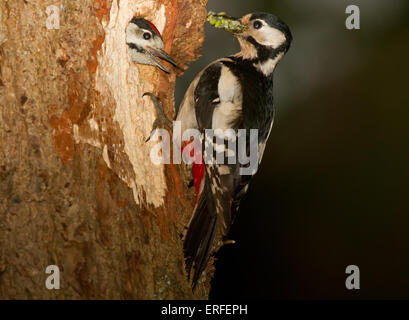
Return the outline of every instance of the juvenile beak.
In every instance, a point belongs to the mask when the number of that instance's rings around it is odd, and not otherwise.
[[[174,66],[177,67],[176,63],[164,50],[156,49],[149,47],[147,47],[147,51],[152,57],[152,58],[156,65],[158,67],[162,70],[167,73],[170,73],[169,69],[165,67],[161,61],[158,59],[161,59],[168,62]]]

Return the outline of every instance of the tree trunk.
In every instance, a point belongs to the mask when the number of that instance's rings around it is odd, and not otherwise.
[[[0,299],[169,299],[208,298],[210,276],[193,294],[184,269],[184,260],[180,235],[189,219],[194,202],[192,191],[187,189],[187,174],[177,165],[153,165],[149,155],[154,142],[145,143],[156,115],[154,106],[148,98],[142,98],[143,92],[152,92],[162,100],[168,117],[174,117],[174,91],[177,69],[168,75],[153,67],[133,64],[128,56],[125,35],[126,25],[134,15],[152,21],[162,33],[166,49],[183,68],[198,57],[202,43],[207,0],[89,0],[56,2],[59,9],[59,29],[47,28],[51,13],[46,7],[53,3],[48,0],[0,0],[0,284]],[[60,289],[46,289],[46,267],[56,265],[60,271]]]

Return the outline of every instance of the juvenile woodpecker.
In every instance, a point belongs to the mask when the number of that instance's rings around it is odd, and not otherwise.
[[[164,50],[164,43],[161,34],[151,22],[142,18],[134,17],[129,23],[126,29],[126,41],[132,61],[137,63],[155,66],[168,73],[170,72],[168,68],[164,66],[159,59],[162,59],[176,66],[175,62]]]
[[[273,98],[273,73],[277,64],[290,48],[292,37],[289,27],[275,15],[267,13],[251,13],[237,20],[244,26],[244,31],[235,34],[241,49],[239,53],[215,61],[198,74],[188,89],[182,102],[177,118],[181,122],[182,132],[193,127],[203,133],[207,129],[232,129],[236,131],[240,129],[258,129],[258,159],[260,163],[272,126],[274,117]],[[188,275],[194,269],[192,284],[194,288],[211,255],[217,230],[221,231],[222,237],[226,236],[238,210],[241,199],[247,191],[252,175],[240,175],[241,165],[237,160],[235,164],[219,164],[193,163],[192,172],[197,194],[197,202],[184,239],[184,251]],[[228,149],[228,142],[230,138],[225,136],[223,145],[213,145],[216,152],[221,150],[225,152],[225,157],[234,156],[234,151]],[[205,142],[216,144],[218,140]],[[250,149],[248,138],[246,150]]]

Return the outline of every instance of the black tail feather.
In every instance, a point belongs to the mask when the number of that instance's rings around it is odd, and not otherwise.
[[[211,254],[218,223],[216,210],[208,179],[206,174],[204,187],[197,204],[184,241],[184,253],[186,261],[186,268],[189,278],[190,277],[192,266],[194,270],[192,281],[192,288],[194,289],[202,273],[206,267]]]

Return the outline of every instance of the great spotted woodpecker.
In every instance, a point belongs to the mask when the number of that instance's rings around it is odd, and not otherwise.
[[[175,66],[177,65],[172,58],[164,51],[164,44],[160,33],[156,27],[149,21],[142,18],[134,17],[129,23],[126,29],[126,41],[132,61],[137,63],[155,66],[168,73],[169,73],[169,69],[162,64],[159,58],[164,60]]]
[[[184,237],[184,252],[187,271],[189,278],[193,267],[192,287],[194,289],[215,248],[214,241],[218,230],[225,240],[238,210],[241,199],[246,193],[252,177],[258,170],[250,170],[250,173],[241,174],[245,166],[239,161],[228,161],[238,155],[237,146],[231,150],[231,141],[237,142],[240,138],[240,129],[246,129],[246,134],[252,129],[257,129],[257,164],[261,161],[267,140],[270,134],[274,118],[273,97],[273,73],[277,64],[290,48],[292,37],[289,27],[275,15],[267,13],[251,13],[239,19],[225,17],[230,22],[236,22],[242,26],[241,30],[224,28],[234,33],[239,42],[241,50],[237,54],[217,60],[200,72],[190,85],[181,104],[176,120],[181,122],[181,133],[193,128],[201,133],[201,144],[206,146],[206,150],[200,148],[192,157],[197,160],[192,164],[193,181],[197,195],[195,207]],[[246,137],[244,141],[246,156],[251,148],[252,140]],[[150,94],[157,110],[162,110],[159,100]],[[213,130],[216,136],[216,141],[212,138],[208,139],[205,133],[209,130]],[[158,118],[155,122],[154,129],[157,125],[159,117],[163,117],[163,112],[158,112]],[[222,163],[218,162],[217,153],[222,154]],[[216,150],[216,155],[207,151],[210,144],[210,150]],[[225,133],[232,129],[235,134]],[[216,132],[222,130],[221,138]],[[182,149],[187,148],[188,144],[182,145]]]
[[[241,49],[239,53],[215,61],[198,74],[188,89],[182,102],[177,118],[181,123],[183,131],[190,128],[196,128],[202,132],[208,129],[234,129],[236,133],[238,129],[258,129],[258,159],[260,163],[272,126],[274,117],[273,98],[273,73],[277,64],[290,47],[292,37],[289,27],[275,15],[267,13],[255,13],[246,15],[238,20],[244,27],[244,31],[235,34]],[[247,190],[254,171],[249,175],[240,175],[242,166],[237,160],[235,164],[215,164],[207,164],[205,160],[203,164],[193,164],[192,170],[198,198],[184,241],[184,251],[188,275],[194,269],[192,284],[194,288],[212,253],[217,229],[221,231],[222,236],[226,237],[237,212],[242,198]],[[213,149],[224,151],[227,158],[235,153],[227,148],[229,137],[225,137],[222,145],[215,145]],[[250,139],[246,139],[246,150],[250,149]]]

